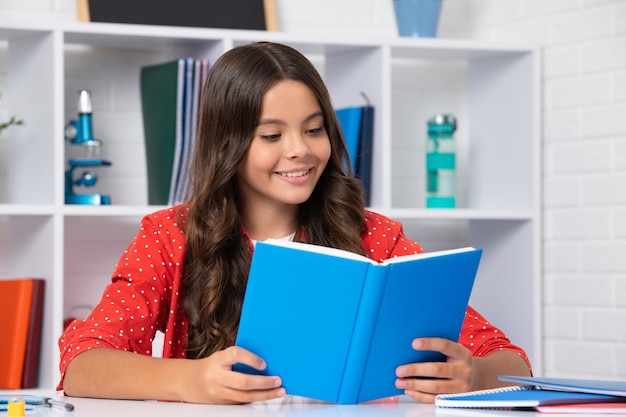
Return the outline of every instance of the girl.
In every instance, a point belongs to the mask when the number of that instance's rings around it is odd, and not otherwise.
[[[279,376],[248,375],[232,371],[232,365],[239,362],[263,370],[264,359],[234,345],[254,242],[272,238],[284,238],[349,250],[379,261],[391,257],[422,252],[421,246],[406,237],[399,223],[365,209],[362,186],[351,176],[345,144],[327,89],[313,65],[299,52],[282,44],[256,43],[230,49],[215,62],[206,79],[192,171],[193,195],[186,204],[152,213],[142,220],[140,230],[119,261],[100,302],[86,320],[73,322],[59,339],[61,379],[59,386],[67,395],[106,398],[174,400],[201,403],[247,403],[285,396]],[[415,339],[411,347],[441,352],[448,358],[446,362],[409,364],[398,367],[396,385],[417,401],[434,402],[434,395],[500,386],[498,374],[530,375],[530,365],[525,353],[469,306],[458,343],[438,338]],[[162,358],[152,357],[151,344],[157,330],[166,334]]]

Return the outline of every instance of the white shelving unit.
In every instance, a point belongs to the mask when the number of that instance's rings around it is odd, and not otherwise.
[[[485,249],[471,304],[528,351],[538,375],[542,370],[541,331],[540,147],[539,54],[533,47],[502,45],[440,39],[339,39],[266,32],[85,23],[0,23],[0,86],[3,92],[1,106],[26,121],[26,126],[7,129],[0,140],[0,224],[0,277],[37,276],[47,279],[45,318],[39,387],[52,389],[58,381],[58,340],[64,318],[77,308],[96,303],[115,263],[138,229],[140,217],[160,207],[147,206],[145,168],[138,82],[140,66],[188,56],[213,60],[235,45],[261,40],[276,41],[292,45],[310,57],[322,73],[337,107],[362,104],[361,92],[365,92],[376,107],[373,167],[372,209],[402,221],[409,236],[419,241],[428,250],[467,244]],[[75,116],[77,89],[91,89],[94,99],[94,135],[104,141],[103,156],[114,164],[97,172],[101,179],[94,191],[112,195],[112,206],[64,205],[64,175],[69,151],[63,137],[64,125]],[[454,112],[458,118],[460,208],[451,210],[425,210],[423,202],[423,152],[426,118],[440,111]]]

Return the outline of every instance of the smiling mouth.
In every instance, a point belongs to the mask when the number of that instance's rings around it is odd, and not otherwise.
[[[284,177],[291,178],[295,178],[304,176],[310,173],[312,169],[308,169],[306,170],[297,171],[291,172],[278,172],[279,175]]]

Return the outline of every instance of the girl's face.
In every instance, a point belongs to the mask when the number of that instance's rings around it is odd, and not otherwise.
[[[283,209],[285,205],[297,205],[306,201],[312,193],[330,157],[331,151],[330,142],[325,128],[322,110],[312,90],[302,82],[290,80],[281,80],[268,89],[263,99],[260,119],[249,147],[239,168],[239,179],[242,195],[245,205],[257,209]]]

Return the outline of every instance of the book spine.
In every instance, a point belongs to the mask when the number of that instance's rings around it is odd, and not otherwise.
[[[6,322],[0,324],[3,338],[0,344],[0,389],[21,389],[26,354],[31,305],[34,283],[31,279],[13,279],[11,280],[0,280],[0,316],[5,318]]]
[[[183,203],[189,199],[190,195],[190,171],[192,152],[195,147],[197,128],[200,98],[200,91],[202,79],[202,60],[192,60],[193,68],[191,100],[190,109],[188,113],[189,133],[186,137],[183,152],[180,171],[181,173],[177,190],[178,195],[175,202],[177,204]]]
[[[178,62],[177,87],[176,98],[176,133],[173,160],[173,165],[170,180],[170,186],[168,196],[167,205],[175,205],[176,188],[178,183],[178,178],[180,162],[183,147],[184,133],[185,101],[185,96],[186,76],[188,64],[187,59],[179,59]]]
[[[367,276],[362,291],[361,298],[352,334],[350,346],[345,365],[337,402],[341,404],[352,404],[358,402],[359,394],[365,366],[376,322],[389,269],[381,265],[372,264],[368,267]]]
[[[173,158],[176,138],[177,98],[178,61],[171,61],[163,64],[142,67],[140,74],[140,87],[141,103],[145,142],[146,166],[148,186],[148,203],[152,205],[166,205],[168,201],[173,165]]]
[[[374,106],[363,106],[362,113],[361,128],[358,149],[356,169],[356,177],[361,179],[364,189],[365,205],[370,207],[371,201],[371,174],[373,138],[374,120]]]
[[[45,280],[41,279],[33,279],[33,290],[31,304],[28,332],[25,354],[21,388],[35,388],[37,385],[39,368],[41,344],[41,337],[45,288]]]
[[[342,129],[353,175],[356,175],[357,163],[357,157],[359,149],[359,142],[361,131],[361,124],[363,108],[359,106],[360,107],[349,107],[336,110],[336,114]]]

